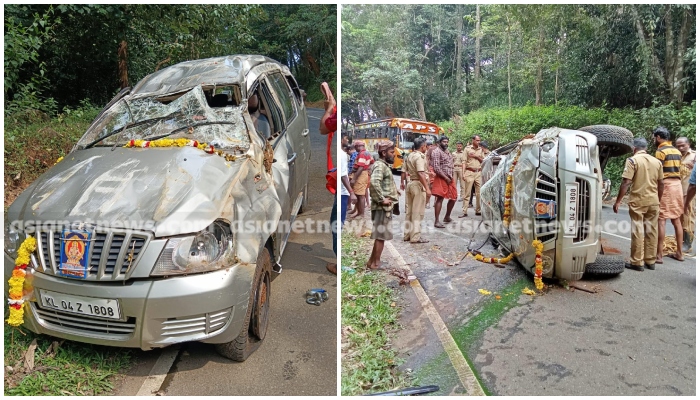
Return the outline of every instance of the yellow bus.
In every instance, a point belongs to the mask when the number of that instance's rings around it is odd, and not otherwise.
[[[396,170],[400,169],[404,159],[413,150],[413,139],[421,136],[425,137],[429,144],[437,141],[437,137],[444,134],[444,129],[433,123],[424,121],[401,118],[386,118],[373,121],[362,122],[350,127],[344,134],[346,133],[351,143],[356,140],[363,140],[366,144],[366,149],[375,156],[377,143],[382,140],[392,140],[395,144],[395,160],[392,168]]]

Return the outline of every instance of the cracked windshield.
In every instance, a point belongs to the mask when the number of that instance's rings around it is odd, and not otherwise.
[[[165,137],[172,139],[183,138],[205,142],[220,148],[224,148],[244,145],[249,143],[249,139],[242,115],[242,109],[237,107],[227,107],[213,108],[208,105],[207,98],[201,86],[197,86],[171,102],[162,102],[153,97],[145,97],[134,99],[122,99],[109,109],[93,128],[87,132],[79,142],[79,146],[90,147],[94,145],[110,146],[124,144],[131,140],[153,140]]]

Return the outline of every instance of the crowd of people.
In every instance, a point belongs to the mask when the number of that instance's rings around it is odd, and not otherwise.
[[[634,138],[634,154],[626,162],[622,177],[623,181],[613,209],[616,214],[624,197],[629,191],[628,206],[631,223],[631,254],[625,268],[641,271],[645,268],[653,270],[657,264],[663,264],[666,220],[671,220],[675,235],[676,251],[668,256],[684,262],[684,252],[688,252],[694,239],[695,225],[695,153],[688,138],[680,136],[672,146],[669,130],[660,126],[652,132],[657,150],[654,157],[646,153],[648,145],[644,138]],[[456,143],[456,151],[449,152],[449,138],[441,136],[430,143],[422,136],[413,141],[413,151],[404,156],[401,171],[400,190],[406,193],[403,240],[414,244],[430,242],[421,236],[421,223],[433,197],[434,217],[434,228],[445,228],[445,224],[453,221],[451,217],[454,206],[458,200],[462,202],[462,212],[459,218],[467,217],[472,197],[476,197],[473,216],[480,217],[481,164],[489,152],[479,136],[471,137],[471,144],[465,148],[461,142]],[[373,269],[378,268],[385,241],[394,238],[389,225],[394,215],[398,215],[399,191],[395,185],[392,170],[396,154],[394,142],[387,140],[379,142],[375,148],[378,158],[374,159],[361,139],[349,145],[347,137],[342,138],[341,168],[342,196],[341,227],[347,218],[363,217],[367,208],[371,211],[373,250],[366,267]],[[447,202],[445,215],[440,219],[445,198]]]

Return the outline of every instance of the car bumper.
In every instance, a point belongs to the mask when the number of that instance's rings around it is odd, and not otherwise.
[[[255,264],[237,264],[228,268],[204,274],[166,278],[105,283],[80,281],[37,273],[33,274],[34,295],[25,308],[24,326],[33,332],[81,342],[112,346],[140,348],[144,350],[163,347],[180,342],[199,341],[210,343],[223,343],[231,341],[240,333],[246,315],[255,268]],[[43,307],[38,297],[41,290],[86,297],[109,299],[117,299],[123,317],[119,320],[112,320],[58,311]],[[5,275],[6,279],[14,266],[14,261],[5,253]],[[7,296],[7,284],[4,290]]]

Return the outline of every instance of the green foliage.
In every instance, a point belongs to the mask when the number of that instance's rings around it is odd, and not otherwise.
[[[27,332],[20,333],[18,329],[5,325],[4,338],[5,357],[3,365],[13,367],[13,373],[4,372],[4,391],[7,396],[32,396],[97,395],[110,393],[114,387],[114,377],[133,363],[133,352],[125,349],[90,345],[68,341],[56,341],[52,338]],[[37,340],[33,371],[26,371],[22,368],[25,353],[33,339]],[[57,346],[53,351],[49,351],[53,342]]]
[[[408,379],[396,367],[402,362],[396,358],[396,351],[390,347],[390,333],[398,327],[399,307],[392,307],[391,303],[397,300],[396,295],[391,288],[387,287],[384,276],[375,272],[362,270],[367,260],[367,242],[350,234],[342,234],[342,261],[341,265],[356,269],[356,273],[352,274],[342,271],[342,292],[343,304],[341,311],[344,351],[349,354],[343,357],[341,379],[341,395],[358,395],[395,389],[409,386]]]

